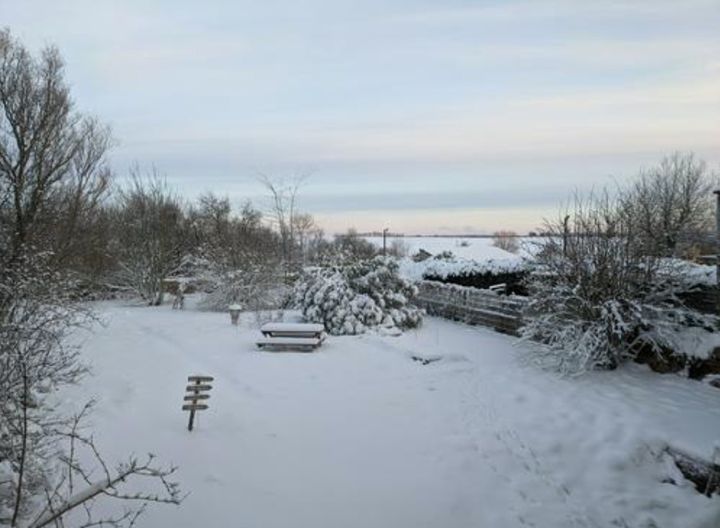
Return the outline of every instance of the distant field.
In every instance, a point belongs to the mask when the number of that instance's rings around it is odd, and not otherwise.
[[[406,244],[410,255],[414,254],[422,248],[434,255],[446,250],[461,258],[480,260],[511,257],[512,254],[493,246],[493,238],[460,237],[388,237],[387,242],[388,248],[396,240]],[[382,248],[382,237],[366,237],[366,239],[377,246]],[[520,238],[521,248],[529,245],[532,239]],[[526,250],[519,252],[522,256]]]

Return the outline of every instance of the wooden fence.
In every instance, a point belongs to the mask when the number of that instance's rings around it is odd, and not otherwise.
[[[521,312],[528,300],[524,297],[512,295],[508,296],[499,294],[493,291],[431,281],[421,281],[418,285],[419,291],[417,303],[431,315],[435,315],[472,324],[487,326],[504,333],[515,335],[522,324]]]
[[[716,314],[718,311],[718,295],[717,288],[712,286],[705,286],[688,293],[683,293],[679,295],[680,299],[685,303],[685,305],[702,313],[711,314]]]

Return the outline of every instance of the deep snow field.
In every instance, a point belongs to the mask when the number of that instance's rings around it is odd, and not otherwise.
[[[512,258],[514,254],[493,246],[493,239],[489,237],[415,237],[409,236],[407,237],[388,237],[385,242],[389,248],[394,240],[402,242],[407,248],[410,256],[423,249],[435,255],[445,251],[450,251],[457,257],[464,259],[478,260]],[[520,256],[532,252],[533,238],[518,238],[521,249]],[[377,247],[382,248],[382,237],[365,237]]]
[[[661,376],[634,364],[620,370],[565,380],[536,368],[526,359],[532,350],[490,330],[428,317],[421,329],[396,337],[375,335],[330,337],[316,353],[262,353],[254,347],[258,321],[247,313],[238,328],[230,325],[228,314],[130,306],[117,302],[96,304],[106,324],[84,337],[83,352],[95,371],[83,384],[64,393],[68,405],[77,406],[91,396],[99,401],[91,418],[97,442],[109,460],[122,460],[127,454],[153,452],[163,461],[180,465],[177,476],[188,496],[180,507],[151,505],[138,525],[158,528],[201,527],[295,528],[646,527],[720,527],[720,499],[700,496],[686,483],[677,486],[661,482],[674,475],[672,466],[657,455],[665,441],[708,458],[720,436],[720,390],[674,375]],[[186,431],[187,416],[180,408],[189,374],[214,375],[210,409],[200,413],[196,431]],[[438,360],[425,365],[412,359],[412,355]]]

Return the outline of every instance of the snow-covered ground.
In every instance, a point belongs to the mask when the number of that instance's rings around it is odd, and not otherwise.
[[[388,246],[395,240],[399,241],[406,246],[410,256],[421,249],[435,255],[445,251],[450,251],[459,258],[477,260],[513,258],[514,254],[493,246],[493,238],[457,237],[389,237],[386,242]],[[521,254],[524,254],[526,248],[531,247],[532,239],[519,238],[522,249]],[[365,237],[378,247],[382,247],[382,237]]]
[[[720,390],[673,375],[661,376],[634,364],[617,372],[598,373],[575,379],[561,379],[526,362],[528,348],[515,346],[513,339],[485,329],[427,317],[424,327],[395,338],[370,335],[331,338],[313,354],[258,352],[253,345],[258,323],[248,314],[238,328],[229,325],[229,315],[104,303],[97,306],[108,323],[85,338],[83,352],[93,366],[94,375],[65,395],[73,406],[92,396],[99,400],[93,419],[98,444],[112,458],[149,451],[181,467],[177,475],[189,495],[181,506],[151,506],[140,525],[162,528],[193,527],[433,528],[506,527],[720,527],[720,500],[704,498],[689,487],[661,483],[673,472],[654,455],[664,441],[707,457],[720,437]],[[198,373],[215,376],[209,410],[200,414],[198,428],[190,434],[185,428],[187,417],[180,408],[187,375]],[[439,360],[423,365],[412,356]]]

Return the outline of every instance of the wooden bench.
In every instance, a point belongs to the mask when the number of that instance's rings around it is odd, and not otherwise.
[[[299,338],[295,337],[291,338],[275,337],[260,337],[256,343],[259,349],[271,348],[274,349],[311,351],[317,348],[321,345],[321,340],[318,338]]]
[[[260,329],[263,336],[256,343],[259,349],[267,348],[291,350],[293,349],[302,350],[312,350],[320,346],[324,340],[326,336],[323,325],[317,324],[295,323],[266,323]]]

